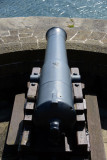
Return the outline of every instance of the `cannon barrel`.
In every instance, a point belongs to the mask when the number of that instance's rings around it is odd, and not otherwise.
[[[36,126],[44,128],[45,127],[49,127],[53,132],[59,132],[59,130],[66,131],[66,129],[71,129],[73,126],[76,120],[76,116],[74,106],[74,98],[72,88],[72,79],[69,66],[68,65],[67,55],[66,51],[65,42],[67,38],[67,36],[66,32],[62,29],[58,27],[54,27],[50,29],[49,29],[46,34],[47,44],[45,58],[44,62],[40,76],[38,92],[37,101],[34,113],[33,120],[34,118],[34,123]]]

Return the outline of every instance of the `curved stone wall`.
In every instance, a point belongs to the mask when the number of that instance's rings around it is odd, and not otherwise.
[[[63,18],[43,17],[17,17],[15,18],[1,18],[0,21],[0,54],[19,51],[28,50],[45,49],[46,47],[46,43],[45,34],[48,29],[54,26],[58,26],[61,27],[66,30],[68,37],[66,43],[67,49],[81,50],[95,52],[103,53],[107,53],[107,20],[82,19],[74,18],[73,19],[67,18]]]

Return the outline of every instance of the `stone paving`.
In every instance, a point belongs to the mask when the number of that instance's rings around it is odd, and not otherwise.
[[[66,43],[67,50],[68,49],[83,50],[87,51],[91,51],[103,53],[107,53],[107,20],[101,20],[83,19],[57,18],[37,17],[25,17],[27,18],[21,17],[23,18],[2,18],[0,21],[0,54],[5,53],[18,51],[25,50],[29,50],[42,49],[46,48],[46,43],[45,34],[48,29],[52,27],[57,26],[61,27],[67,31],[68,37]]]
[[[57,26],[61,27],[66,30],[68,37],[67,36],[66,47],[68,49],[80,50],[87,51],[91,51],[96,54],[96,52],[103,54],[107,54],[107,20],[100,20],[84,19],[72,18],[74,19],[66,18],[60,18],[40,17],[22,17],[20,18],[1,18],[0,21],[0,54],[10,53],[14,54],[14,52],[19,51],[28,50],[45,49],[46,47],[46,42],[45,35],[47,30],[52,27]],[[0,138],[5,139],[7,127],[8,127],[8,122],[0,123]],[[107,151],[107,128],[103,130],[103,136],[105,148]],[[2,153],[3,145],[0,139],[1,148],[0,146],[0,154]],[[107,115],[104,120],[105,123],[107,120]]]

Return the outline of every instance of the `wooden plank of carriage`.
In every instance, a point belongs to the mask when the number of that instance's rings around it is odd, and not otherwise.
[[[106,160],[106,158],[105,153],[103,140],[102,135],[101,128],[100,119],[98,107],[97,101],[97,97],[92,95],[86,95],[85,98],[86,98],[87,110],[87,115],[88,125],[88,129],[90,134],[90,138],[91,152],[91,160]]]
[[[16,95],[14,103],[13,110],[11,118],[10,126],[9,128],[8,135],[7,139],[6,144],[10,146],[14,145],[18,145],[19,144],[19,140],[20,136],[19,138],[20,133],[19,135],[22,126],[22,122],[24,117],[24,108],[25,98],[25,94],[23,93],[24,94],[20,94]]]

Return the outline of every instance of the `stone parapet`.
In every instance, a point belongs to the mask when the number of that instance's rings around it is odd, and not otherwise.
[[[73,19],[69,18],[65,18],[45,17],[17,17],[15,18],[1,18],[0,21],[0,54],[19,51],[28,50],[45,49],[46,47],[46,42],[45,35],[47,30],[52,27],[57,26],[61,27],[66,30],[68,37],[67,36],[66,47],[68,49],[81,50],[95,52],[103,53],[107,53],[107,20],[88,19],[84,19],[74,18]]]

